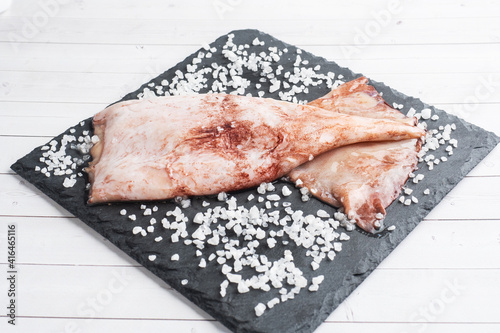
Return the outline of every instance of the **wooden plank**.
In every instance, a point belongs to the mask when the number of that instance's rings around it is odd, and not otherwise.
[[[500,277],[500,270],[476,270],[472,269],[460,270],[441,270],[375,270],[332,314],[327,320],[344,321],[381,322],[444,322],[462,323],[473,322],[491,322],[498,323],[493,312],[498,312],[500,305],[496,300],[500,294],[496,287],[491,286],[495,278]],[[376,311],[378,304],[384,304],[384,311]],[[484,306],[471,307],[470,304],[481,304]],[[488,284],[488,288],[483,287]]]
[[[152,71],[156,72],[166,70],[182,60],[188,55],[198,50],[202,46],[178,45],[144,45],[72,44],[45,44],[27,43],[20,45],[18,51],[8,43],[0,43],[0,70],[68,72],[120,73],[146,74]],[[61,54],[65,55],[62,59]]]
[[[454,221],[425,220],[403,241],[379,267],[381,269],[483,269],[500,268],[500,249],[498,245],[498,235],[500,231],[500,220],[482,220]],[[76,265],[139,266],[136,262],[127,256],[92,229],[76,218],[34,218],[5,216],[0,218],[0,225],[16,224],[18,232],[18,243],[19,255],[16,262],[23,265],[31,264],[42,265]],[[0,263],[6,263],[6,258],[0,258]]]
[[[333,323],[327,322],[321,325],[315,333],[329,333],[333,332],[350,333],[355,333],[371,331],[375,332],[394,333],[417,333],[421,332],[432,333],[468,333],[473,332],[496,333],[500,328],[500,324],[496,323],[492,324],[482,323],[465,323],[460,324],[454,323],[435,323],[422,321],[420,322],[396,323],[374,323],[370,322],[364,323],[355,323],[345,322]]]
[[[271,34],[292,44],[317,45],[335,44],[340,45],[393,44],[433,44],[494,43],[499,24],[498,17],[453,17],[449,18],[435,17],[397,19],[395,15],[386,23],[382,24],[372,17],[353,19],[340,18],[333,20],[329,18],[308,20],[303,18],[286,20],[238,19],[231,17],[220,21],[217,17],[191,18],[175,18],[161,19],[135,18],[132,25],[129,20],[112,18],[96,19],[89,26],[87,18],[73,18],[45,15],[43,20],[38,21],[32,17],[5,17],[2,21],[3,28],[0,32],[0,41],[12,43],[16,49],[20,43],[76,43],[109,44],[178,44],[201,45],[233,30],[252,27]],[[200,29],[201,25],[207,29]]]
[[[65,265],[110,266],[136,266],[140,265],[91,228],[76,218],[44,218],[1,216],[0,225],[15,224],[18,237],[17,246],[18,250],[17,263],[21,265]],[[0,241],[6,241],[6,236],[4,232],[0,236]],[[1,258],[0,264],[6,264],[6,258]]]
[[[0,155],[2,158],[0,161],[0,174],[14,174],[10,167],[15,161],[27,154],[35,148],[46,143],[50,139],[46,137],[18,137],[0,136]]]
[[[71,318],[105,318],[206,320],[211,318],[142,268],[131,267],[81,266],[52,266],[37,265],[20,267],[18,277],[19,303],[24,305],[18,314],[23,316]],[[432,323],[498,323],[500,287],[496,282],[500,277],[500,270],[496,269],[477,270],[443,269],[431,270],[388,269],[374,271],[326,320],[337,322],[349,322],[396,323],[421,322],[426,319]],[[375,311],[382,303],[385,311]],[[0,287],[5,290],[5,283],[2,278]],[[473,308],[469,304],[483,304]]]
[[[35,136],[31,137],[15,136],[0,136],[0,155],[4,157],[0,162],[0,173],[13,174],[15,173],[10,169],[10,165],[23,156],[28,153],[36,147],[43,145],[50,141],[52,137],[39,137]],[[483,177],[500,176],[500,144],[488,155],[468,174],[468,176],[475,177]],[[53,133],[54,136],[59,133]],[[68,127],[64,127],[65,131]],[[2,118],[0,116],[0,123]]]
[[[449,103],[439,104],[441,103],[432,104],[436,107],[459,117],[472,124],[494,133],[500,137],[500,130],[497,125],[498,124],[497,120],[500,114],[499,109],[500,104],[496,103],[479,102],[477,103]],[[472,91],[472,87],[468,90]],[[469,97],[474,95],[470,94]],[[464,99],[465,101],[468,95]]]
[[[129,45],[87,44],[46,44],[26,43],[19,46],[20,52],[7,43],[0,43],[0,71],[35,71],[64,72],[122,73],[145,74],[152,71],[156,72],[170,68],[190,54],[197,51],[200,47],[188,45]],[[316,55],[321,56],[362,73],[368,71],[374,74],[381,73],[418,73],[422,72],[441,73],[459,72],[480,73],[488,73],[495,70],[496,56],[500,51],[500,44],[480,44],[471,48],[469,44],[457,44],[443,45],[369,45],[359,48],[358,52],[346,53],[340,45],[298,45],[306,50]],[[62,59],[61,54],[65,55]]]
[[[479,165],[472,170],[468,175],[469,176],[477,177],[484,176],[500,176],[500,145],[497,145],[490,154],[485,157],[479,164]]]
[[[151,320],[139,318],[133,320],[125,319],[78,318],[40,317],[27,317],[19,316],[17,320],[17,327],[8,327],[12,325],[3,325],[7,326],[3,332],[17,332],[21,329],[25,332],[40,332],[40,328],[43,327],[43,332],[71,333],[90,332],[117,332],[126,333],[149,332],[165,332],[188,333],[230,333],[230,331],[217,321],[209,319],[186,320],[164,319],[155,319]]]
[[[133,267],[81,266],[63,266],[30,265],[18,267],[17,281],[18,297],[18,304],[24,304],[17,314],[24,316],[33,316],[77,318],[155,318],[207,320],[211,318],[155,276],[143,268]],[[0,286],[3,290],[7,290],[7,279],[2,279]],[[7,297],[2,295],[3,300]]]
[[[0,102],[0,136],[25,136],[29,137],[36,136],[41,136],[49,138],[58,135],[70,127],[91,116],[105,108],[110,103],[83,103],[77,102],[73,103],[65,102],[58,103],[42,102]],[[499,103],[490,103],[486,102],[477,104],[457,103],[434,104],[434,106],[447,112],[456,115],[465,120],[471,123],[500,135],[500,131],[497,125],[500,120]]]
[[[498,211],[496,208],[500,194],[500,177],[494,176],[490,177],[466,177],[444,198],[440,204],[433,209],[427,217],[429,219],[464,220],[491,219],[498,219]],[[0,189],[0,209],[1,215],[24,216],[36,216],[40,217],[47,216],[71,216],[68,212],[61,208],[39,191],[16,175],[8,174],[0,174],[0,183],[2,186]]]
[[[496,184],[500,185],[500,177],[466,177],[452,189],[434,209],[427,215],[426,219],[453,220],[465,220],[488,219],[494,219],[498,218],[498,211],[496,207],[500,197],[500,188]]]
[[[2,184],[0,190],[0,211],[2,216],[43,216],[66,217],[72,217],[72,215],[54,202],[31,184],[22,179],[20,176],[8,174],[0,174],[0,184]]]
[[[43,117],[55,119],[62,118],[72,119],[73,124],[79,121],[91,116],[95,111],[96,109],[100,110],[109,104],[103,103],[98,103],[90,101],[75,103],[45,102],[35,102],[20,101],[16,102],[1,102],[0,117],[16,117],[24,118],[28,121],[32,118],[43,118]],[[3,136],[6,133],[2,131]],[[8,121],[6,118],[4,121]]]
[[[376,269],[475,269],[500,268],[500,249],[498,245],[498,236],[500,232],[500,220],[478,220],[456,221],[428,220],[426,219],[419,224]]]
[[[65,102],[58,103],[44,102],[26,102],[22,101],[14,102],[0,102],[0,136],[43,136],[48,138],[58,135],[70,127],[91,116],[105,108],[110,102],[99,103],[77,102],[73,103]],[[485,102],[476,104],[458,103],[453,103],[435,104],[435,107],[442,109],[449,113],[456,115],[469,122],[500,135],[500,131],[497,125],[500,120],[499,103],[491,103]]]
[[[133,320],[123,319],[85,319],[71,318],[19,317],[18,322],[18,327],[6,327],[5,333],[18,332],[20,327],[26,332],[37,332],[42,326],[46,332],[111,332],[132,333],[148,331],[153,332],[204,333],[230,333],[229,330],[216,321],[206,320],[159,320],[137,319]],[[414,322],[401,323],[345,322],[333,322],[327,321],[317,328],[314,333],[329,333],[333,332],[348,333],[356,333],[369,331],[391,333],[415,333],[423,331],[427,333],[468,333],[472,332],[491,333],[497,333],[500,329],[500,324],[496,323],[491,324],[485,323],[468,323],[464,324],[450,323]]]
[[[6,71],[2,72],[2,79],[6,83],[0,86],[0,101],[86,103],[90,102],[108,104],[117,100],[127,93],[136,89],[141,85],[162,72],[162,70],[157,73],[146,74],[62,72],[57,73]],[[417,97],[430,104],[449,103],[500,103],[500,90],[498,76],[500,72],[484,74],[472,73],[383,73],[373,74],[365,71],[365,75],[377,81],[381,81],[407,95]],[[477,96],[477,89],[484,86],[480,92]],[[451,81],[454,89],[449,89]]]
[[[496,73],[481,74],[465,73],[414,73],[399,74],[397,73],[380,73],[373,75],[369,72],[364,72],[363,74],[377,81],[383,82],[387,85],[409,96],[419,98],[426,103],[433,105],[443,103],[464,104],[463,112],[465,113],[469,110],[477,111],[480,108],[475,106],[482,103],[498,103],[500,100],[500,82]],[[486,85],[490,88],[491,92],[485,90]],[[495,82],[494,86],[484,82]],[[482,94],[477,94],[479,88]]]
[[[136,89],[145,82],[156,76],[161,72],[147,75],[143,74],[103,73],[60,73],[4,71],[2,77],[4,84],[0,86],[0,101],[52,102],[86,103],[91,102],[95,103],[110,104],[120,99],[127,93]]]
[[[0,130],[1,136],[30,137],[43,137],[47,140],[78,124],[79,122],[92,116],[106,107],[110,103],[62,103],[40,102],[0,102]]]
[[[257,17],[268,20],[295,20],[307,17],[312,19],[365,18],[372,18],[377,11],[388,10],[390,3],[385,0],[375,0],[368,3],[362,2],[353,3],[346,6],[342,1],[315,1],[315,5],[303,6],[300,0],[287,1],[287,7],[279,3],[270,3],[264,0],[257,0],[250,3],[242,1],[208,1],[200,2],[191,0],[180,3],[176,1],[149,0],[141,2],[140,10],[143,17],[160,19],[172,17],[199,18],[213,17],[221,20],[229,18],[238,19],[245,19],[249,17]],[[104,19],[112,17],[125,19],[136,18],[138,9],[134,2],[130,0],[110,0],[103,2],[92,0],[79,3],[73,3],[65,1],[46,1],[26,0],[22,2],[15,2],[4,15],[8,17],[35,13],[38,9],[53,12],[58,16],[76,18],[99,18]],[[400,4],[395,12],[399,18],[424,18],[436,16],[443,17],[492,17],[495,13],[484,8],[497,9],[497,3],[489,0],[474,1],[470,0],[463,1],[459,7],[453,0],[440,1],[439,3],[428,1],[408,1]],[[300,5],[300,11],[296,9]]]

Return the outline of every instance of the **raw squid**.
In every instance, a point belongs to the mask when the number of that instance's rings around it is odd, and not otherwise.
[[[341,113],[378,119],[389,119],[404,122],[410,124],[415,124],[415,119],[407,117],[397,110],[389,106],[376,90],[373,86],[368,85],[368,79],[365,77],[360,77],[341,85],[324,96],[308,103],[308,105],[319,107],[324,109]]]
[[[415,169],[418,161],[417,154],[420,149],[420,141],[415,139],[392,142],[374,142],[360,143],[344,146],[324,153],[313,160],[292,170],[289,176],[292,181],[296,182],[300,179],[299,186],[306,186],[315,197],[336,207],[343,207],[349,219],[354,220],[357,225],[366,231],[373,233],[382,229],[386,212],[385,208],[389,206],[399,194],[410,173]],[[342,85],[325,96],[309,103],[331,111],[378,119],[389,119],[411,125],[415,124],[415,119],[407,117],[387,104],[372,86],[367,85],[367,79],[362,77]]]
[[[376,120],[333,112],[312,106],[307,106],[268,99],[219,94],[170,97],[161,97],[149,100],[136,100],[117,103],[98,113],[93,120],[95,134],[101,139],[91,150],[93,160],[87,170],[91,184],[88,203],[92,204],[115,201],[168,199],[178,196],[205,195],[248,188],[280,177],[314,157],[331,149],[358,142],[371,141],[399,140],[422,137],[423,130],[402,123],[384,119]]]
[[[300,179],[302,183],[315,197],[336,207],[343,207],[348,218],[354,220],[357,225],[366,231],[373,233],[381,229],[386,213],[385,208],[389,206],[399,194],[410,173],[415,169],[417,162],[417,155],[416,140],[405,140],[396,142],[364,143],[359,143],[334,149],[323,154],[311,161],[294,169],[289,175],[291,180],[295,182]]]

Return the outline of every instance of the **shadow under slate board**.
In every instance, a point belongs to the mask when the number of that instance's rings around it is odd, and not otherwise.
[[[254,189],[229,194],[229,199],[218,197],[195,197],[188,201],[139,202],[91,206],[87,205],[88,179],[83,169],[88,163],[90,156],[88,150],[92,143],[92,119],[86,119],[14,163],[12,169],[56,202],[108,239],[119,248],[234,332],[313,332],[329,315],[378,265],[471,169],[493,149],[500,140],[497,136],[413,98],[404,95],[378,82],[370,81],[387,102],[406,112],[421,114],[427,125],[432,146],[424,159],[441,160],[430,169],[426,161],[420,163],[414,177],[408,180],[406,187],[412,190],[411,195],[405,195],[406,204],[396,200],[387,210],[385,225],[396,227],[374,236],[357,229],[350,231],[327,217],[322,210],[333,217],[335,209],[313,198],[305,202],[301,192],[285,180],[277,180],[265,195]],[[323,95],[336,86],[359,76],[348,69],[285,43],[257,30],[239,30],[223,36],[191,55],[178,64],[123,98],[127,100],[165,94],[223,92],[290,100],[296,102],[310,101]],[[282,219],[293,211],[302,228],[310,227],[306,215],[322,216],[313,220],[337,228],[327,243],[319,241],[321,231],[308,229],[313,235],[313,242],[307,245],[295,242],[291,231],[293,222]],[[242,212],[256,206],[261,210],[257,223],[248,222],[246,232],[237,232],[224,212],[236,203]],[[202,226],[192,221],[199,212],[211,217],[213,223],[205,223],[206,240],[193,236]],[[280,194],[280,201],[266,200],[269,194]],[[262,278],[263,273],[275,274],[269,282]],[[284,185],[292,191],[287,197],[282,195]],[[270,273],[273,268],[283,268],[280,273]],[[255,282],[249,289],[247,281]]]

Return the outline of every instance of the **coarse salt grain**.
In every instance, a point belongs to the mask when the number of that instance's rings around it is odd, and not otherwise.
[[[343,232],[342,232],[339,238],[341,240],[349,240],[350,238],[350,236]]]
[[[267,308],[271,309],[272,308],[276,305],[280,303],[280,299],[276,297],[267,302]]]
[[[413,189],[407,188],[406,187],[403,191],[405,194],[410,195],[413,193]]]
[[[64,180],[63,185],[64,187],[69,188],[73,187],[76,183],[77,182],[76,178],[67,178],[67,176]]]
[[[277,194],[270,194],[272,195],[268,195],[266,196],[267,200],[274,201],[278,201],[282,198]]]
[[[286,197],[290,196],[292,193],[292,192],[285,184],[282,188],[282,195]]]
[[[205,268],[207,264],[206,265],[206,261],[203,257],[200,261],[198,266],[202,268]]]
[[[431,115],[432,111],[428,108],[426,108],[421,111],[421,115],[422,119],[426,120],[431,118]]]
[[[254,308],[256,316],[259,317],[263,315],[266,309],[266,305],[262,303],[260,303]]]

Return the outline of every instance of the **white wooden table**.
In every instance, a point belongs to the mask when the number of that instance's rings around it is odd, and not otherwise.
[[[463,118],[500,136],[500,4],[494,0],[434,1],[290,1],[286,4],[261,0],[248,1],[236,0],[186,1],[160,0],[135,1],[129,0],[15,0],[9,10],[0,15],[0,306],[0,332],[228,332],[223,327],[82,223],[13,173],[8,167],[17,159],[79,121],[94,114],[146,81],[174,65],[203,44],[235,29],[256,28],[324,57]],[[345,302],[319,328],[317,332],[500,332],[500,147],[498,147],[460,183]],[[18,281],[16,287],[17,316],[15,327],[8,324],[7,231],[11,224],[16,224],[16,236]]]

